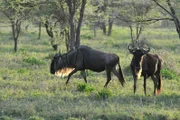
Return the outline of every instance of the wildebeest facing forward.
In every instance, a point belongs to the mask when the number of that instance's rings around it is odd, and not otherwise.
[[[117,55],[108,53],[101,52],[93,49],[87,46],[79,46],[79,47],[70,51],[69,52],[62,55],[61,55],[58,53],[56,54],[52,60],[50,68],[50,72],[53,74],[57,74],[58,71],[61,70],[69,68],[71,68],[71,70],[69,74],[67,79],[66,84],[68,84],[69,80],[72,75],[78,71],[82,71],[82,74],[85,81],[87,83],[85,70],[87,69],[91,70],[95,72],[101,72],[105,70],[106,70],[107,78],[107,80],[104,86],[105,87],[107,87],[108,84],[111,79],[111,73],[112,71],[114,75],[117,76],[122,86],[124,85],[124,79],[123,75],[119,61],[119,57]],[[120,66],[119,67],[119,73],[116,69],[116,65]]]
[[[162,81],[161,76],[161,72],[160,74],[161,69],[162,61],[161,57],[155,54],[149,54],[148,52],[150,51],[150,47],[149,47],[146,45],[142,46],[138,46],[134,47],[133,44],[130,44],[128,47],[130,53],[133,54],[133,59],[132,57],[131,65],[130,65],[134,80],[134,94],[136,91],[136,82],[138,78],[139,80],[140,76],[143,76],[144,78],[144,92],[146,96],[146,77],[147,79],[150,75],[154,83],[154,95],[159,94],[161,90],[162,83],[160,82]]]

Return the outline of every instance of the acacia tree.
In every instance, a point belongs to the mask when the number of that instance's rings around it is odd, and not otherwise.
[[[2,0],[4,1],[1,1],[0,8],[2,13],[4,13],[4,14],[9,20],[11,24],[12,30],[12,34],[14,42],[14,51],[16,52],[17,50],[18,38],[21,31],[21,24],[23,20],[27,17],[27,15],[30,11],[33,6],[32,1],[31,2],[25,1],[21,0],[23,1],[6,0]]]
[[[142,3],[141,1],[127,1],[123,0],[117,5],[119,9],[120,10],[115,9],[114,16],[130,28],[130,34],[132,42],[133,42],[139,39],[142,32],[146,26],[150,24],[149,22],[142,22],[146,19],[149,18],[150,14],[151,9],[152,11],[151,5],[147,2]]]
[[[89,5],[90,7],[88,9],[88,13],[86,14],[88,18],[88,22],[90,22],[91,26],[92,27],[93,27],[94,32],[94,36],[96,36],[96,29],[99,28],[102,30],[103,30],[103,34],[106,35],[110,36],[111,34],[112,27],[113,21],[111,14],[111,6],[112,8],[111,4],[113,0],[111,0],[109,3],[109,0],[91,0],[90,4]],[[108,26],[108,31],[107,28],[107,24]]]

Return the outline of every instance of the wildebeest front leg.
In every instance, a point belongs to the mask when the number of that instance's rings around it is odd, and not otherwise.
[[[133,85],[134,89],[134,95],[136,92],[136,86],[137,78],[134,78],[134,87]]]
[[[107,80],[105,85],[104,86],[106,89],[107,87],[107,86],[109,82],[111,79],[111,68],[110,70],[107,66],[106,68]]]
[[[132,75],[133,73],[134,84],[133,89],[134,87],[134,95],[136,92],[136,88],[137,76],[135,74],[133,70]]]
[[[146,75],[144,75],[144,93],[146,96]]]
[[[85,70],[83,70],[82,73],[82,75],[86,83],[87,83],[86,74]]]
[[[79,70],[75,69],[68,75],[68,77],[66,82],[66,86],[67,85],[71,76]]]

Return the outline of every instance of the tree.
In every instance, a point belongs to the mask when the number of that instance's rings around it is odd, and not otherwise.
[[[145,2],[143,3],[140,1],[128,1],[122,0],[120,4],[117,5],[119,9],[120,10],[115,9],[114,12],[114,16],[130,28],[130,33],[132,42],[133,42],[139,39],[142,32],[146,26],[150,24],[151,23],[146,22],[142,22],[146,19],[149,18],[150,14],[151,9],[152,10],[151,6],[149,2]]]
[[[150,0],[152,1],[164,11],[172,18],[167,19],[170,20],[172,20],[174,22],[176,29],[176,31],[178,34],[180,40],[180,22],[178,16],[176,12],[176,10],[175,6],[176,6],[180,5],[180,2],[179,1],[165,0],[162,1],[158,0],[160,1],[156,0]],[[165,5],[163,4],[164,2],[165,4]],[[166,4],[168,6],[165,6]]]
[[[14,42],[14,51],[16,52],[17,50],[18,38],[21,31],[21,24],[23,20],[26,16],[28,12],[30,12],[33,6],[33,4],[26,0],[27,1],[20,1],[8,0],[5,0],[1,1],[1,3],[0,8],[2,13],[4,13],[4,14],[10,21],[12,29],[12,34]]]
[[[78,1],[80,0],[66,0],[66,3],[68,7],[69,14],[69,18],[70,34],[70,49],[74,49],[72,48],[79,46],[80,44],[80,31],[83,19],[84,12],[86,3],[86,0]],[[77,28],[75,26],[75,21],[74,23],[75,17],[74,19],[75,15],[75,14],[79,6],[81,6],[80,9],[80,11]]]

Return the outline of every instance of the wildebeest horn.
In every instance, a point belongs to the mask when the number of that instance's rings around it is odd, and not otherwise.
[[[143,45],[141,48],[141,49],[144,53],[148,53],[150,51],[150,47],[146,45]]]
[[[130,44],[128,47],[129,52],[132,53],[133,53],[136,48],[132,45],[134,44]]]

